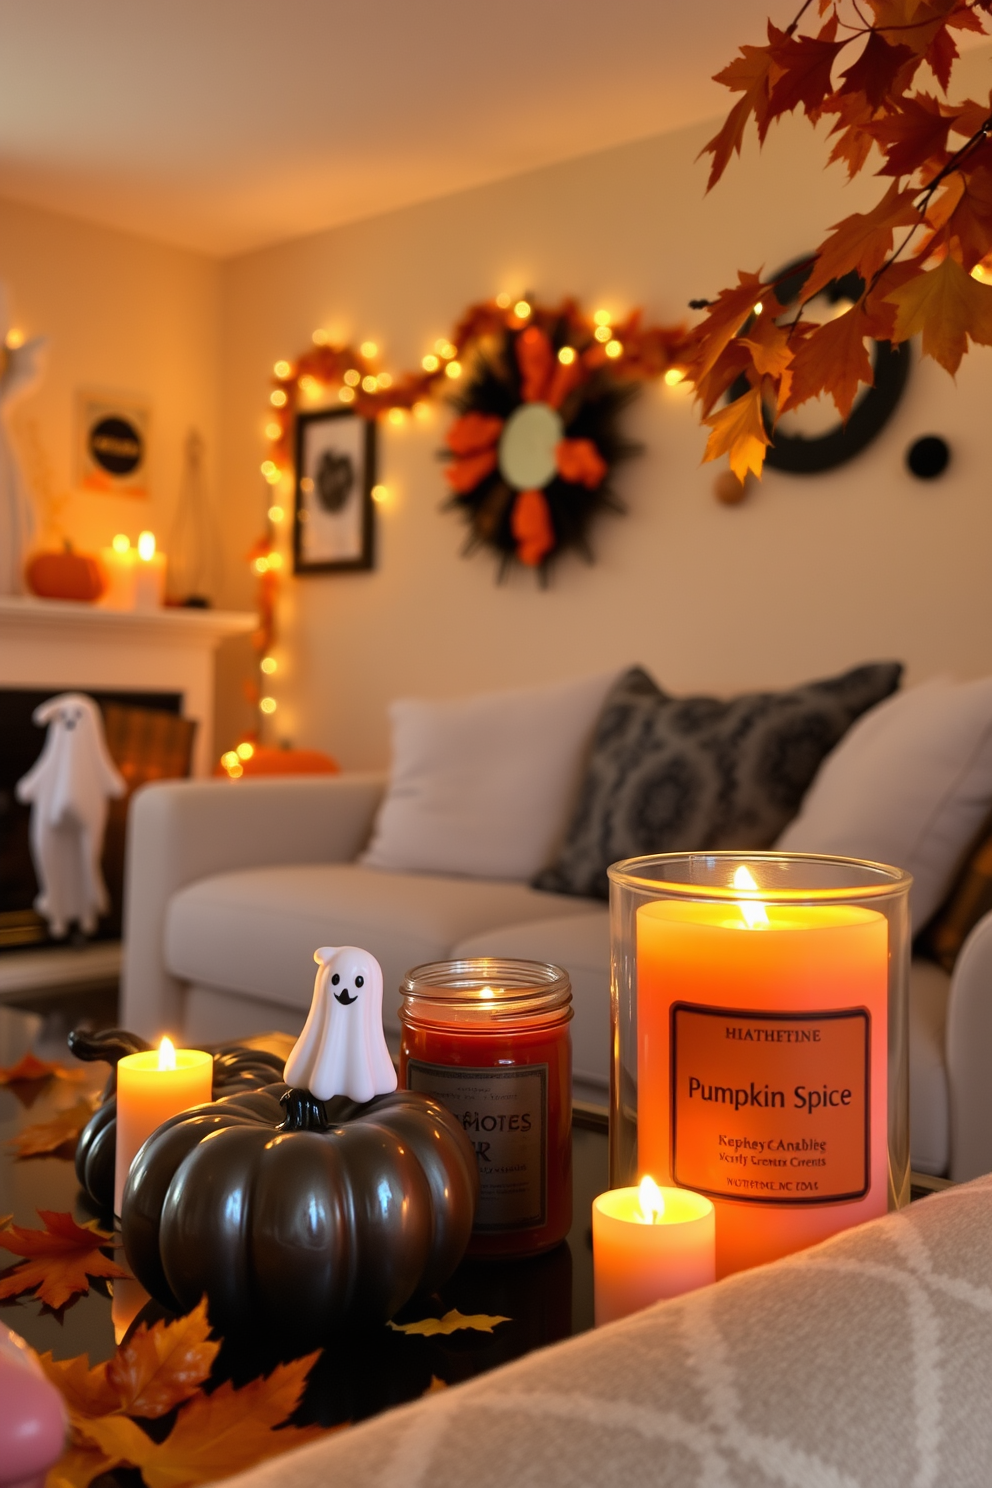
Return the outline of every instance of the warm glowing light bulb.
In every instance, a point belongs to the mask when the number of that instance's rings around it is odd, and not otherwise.
[[[174,1045],[168,1037],[162,1037],[158,1053],[158,1070],[176,1070],[176,1053]]]
[[[372,500],[378,504],[383,504],[387,503],[389,494],[388,489],[384,484],[377,484],[372,487],[371,494]]]
[[[980,262],[975,265],[971,271],[971,276],[980,281],[984,280],[989,276],[984,264]],[[8,339],[8,345],[10,344]]]
[[[277,378],[284,379],[288,378],[291,374],[292,370],[291,364],[283,358],[276,361],[273,368],[274,374]]]
[[[236,758],[233,763],[227,767],[227,771],[229,778],[236,779],[241,777],[244,774],[243,767]]]
[[[20,328],[11,328],[6,335],[4,343],[8,349],[14,350],[20,347],[25,342],[25,334]]]
[[[280,438],[282,431],[281,425],[277,421],[272,421],[265,425],[265,432],[266,436],[270,441],[274,441]]]
[[[609,324],[597,326],[594,332],[594,336],[598,341],[603,342],[609,341],[612,337],[612,331]]]
[[[283,561],[282,554],[276,551],[272,551],[268,555],[267,559],[269,568],[275,570],[281,568]]]
[[[509,308],[512,299],[511,295],[505,292],[500,292],[496,297],[495,302],[498,308],[503,309]]]
[[[286,392],[282,389],[276,389],[270,395],[270,403],[276,407],[284,407],[288,401]]]
[[[453,342],[445,342],[441,349],[441,354],[443,358],[449,360],[458,356],[458,348]]]
[[[406,412],[401,408],[396,407],[389,410],[387,417],[389,422],[394,425],[401,425],[405,422],[406,416]]]
[[[594,313],[593,320],[596,326],[609,326],[611,322],[611,313],[605,309],[599,309]]]
[[[413,414],[417,419],[422,421],[428,419],[431,413],[430,405],[424,401],[417,401],[413,407]]]
[[[220,762],[225,769],[229,769],[238,763],[238,753],[234,750],[230,750],[222,754]]]
[[[434,344],[434,350],[442,357],[447,354],[447,348],[449,344],[446,338],[442,337],[437,339]]]
[[[267,675],[273,675],[277,670],[277,662],[274,656],[267,655],[262,658],[260,664],[260,668],[263,673]]]
[[[447,376],[452,379],[458,379],[462,374],[462,365],[457,361],[451,361],[446,366],[445,371]]]
[[[664,373],[664,381],[667,386],[672,387],[676,386],[684,380],[686,374],[683,369],[676,367],[671,367]]]
[[[263,713],[270,715],[276,711],[277,705],[276,700],[271,697],[263,697],[260,701],[259,706]]]
[[[345,403],[350,403],[354,401],[356,395],[353,387],[349,386],[341,386],[338,391],[338,396],[339,400]]]
[[[347,369],[344,375],[343,380],[348,386],[355,387],[361,382],[361,375],[358,369]]]
[[[376,381],[379,388],[384,389],[388,389],[391,385],[393,380],[391,374],[386,372],[378,374]]]
[[[658,1185],[652,1177],[645,1175],[639,1186],[638,1198],[642,1222],[650,1224],[657,1224],[662,1221],[665,1210],[664,1197]]]
[[[112,549],[119,554],[123,554],[128,552],[130,548],[130,542],[128,536],[122,533],[117,533],[112,540]]]
[[[763,310],[763,302],[759,301],[753,307],[753,312],[756,316],[761,314]]]
[[[362,380],[361,385],[364,391],[370,394],[376,392],[378,384],[376,376],[370,374],[365,376]]]
[[[560,363],[567,366],[575,362],[576,358],[576,352],[574,348],[570,346],[563,346],[558,353],[558,359]]]
[[[328,332],[321,328],[317,328],[312,334],[312,340],[314,344],[320,346],[328,344],[330,338]]]
[[[522,320],[528,318],[531,313],[531,306],[526,300],[522,299],[514,305],[514,313],[517,318]]]
[[[752,929],[761,926],[767,926],[769,922],[765,907],[760,901],[743,900],[738,902],[738,906],[748,927]],[[735,871],[733,877],[733,885],[736,890],[754,894],[759,892],[759,886],[746,865],[740,865]]]
[[[271,459],[267,459],[261,463],[260,468],[261,472],[268,480],[271,476],[277,469],[275,464]]]
[[[274,524],[279,524],[284,520],[285,512],[283,507],[277,504],[269,507],[267,515],[270,521]]]
[[[367,359],[372,359],[376,357],[378,353],[378,346],[373,340],[366,340],[361,344],[360,349],[361,355]]]
[[[422,366],[426,372],[435,372],[438,368],[440,364],[439,358],[432,354],[427,354],[422,359]]]
[[[255,559],[252,565],[253,570],[256,574],[261,575],[267,572],[269,566],[268,561],[265,557],[261,556]]]
[[[623,351],[623,345],[618,339],[612,339],[605,345],[605,352],[607,356],[613,359],[620,357]]]
[[[252,758],[255,752],[253,744],[249,741],[244,741],[237,746],[236,753],[241,760],[247,760]]]
[[[139,534],[137,546],[139,555],[143,561],[148,562],[154,557],[156,549],[156,540],[154,534],[150,531],[145,530]]]

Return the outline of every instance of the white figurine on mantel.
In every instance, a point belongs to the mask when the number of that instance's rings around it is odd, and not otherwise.
[[[302,1032],[285,1065],[284,1078],[288,1085],[305,1088],[322,1101],[340,1094],[362,1103],[377,1095],[390,1093],[397,1088],[397,1076],[388,1051],[382,1027],[383,974],[375,957],[358,947],[321,947],[313,954],[318,966],[310,1012]]]
[[[31,803],[30,847],[40,890],[34,907],[47,921],[51,936],[63,938],[74,920],[86,935],[96,931],[98,916],[108,908],[108,897],[100,865],[109,799],[124,796],[127,787],[107,750],[100,711],[92,698],[80,693],[64,693],[46,700],[32,713],[35,724],[49,729],[39,760],[15,787],[18,800]]]
[[[35,531],[34,511],[28,488],[15,453],[7,425],[7,414],[11,405],[34,384],[40,374],[42,354],[47,344],[47,337],[38,336],[15,347],[8,346],[5,341],[11,329],[7,291],[0,283],[0,597],[24,593],[24,565]]]

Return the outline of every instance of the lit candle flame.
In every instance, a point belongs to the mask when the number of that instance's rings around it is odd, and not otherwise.
[[[176,1053],[174,1045],[168,1037],[163,1037],[158,1053],[158,1070],[176,1070]]]
[[[742,900],[737,904],[749,929],[768,925],[768,917],[764,906],[760,901]],[[752,874],[744,864],[735,869],[733,877],[733,886],[737,890],[755,894],[759,892],[759,887]]]
[[[156,549],[156,540],[154,534],[149,531],[143,531],[139,534],[138,543],[138,550],[140,558],[144,561],[149,562],[154,556]]]
[[[643,1223],[656,1224],[661,1223],[665,1210],[665,1205],[663,1195],[660,1188],[652,1177],[645,1175],[639,1186],[638,1197]]]

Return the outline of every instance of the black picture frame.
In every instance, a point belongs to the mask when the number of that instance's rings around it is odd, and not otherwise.
[[[299,413],[295,424],[295,473],[293,551],[294,575],[371,570],[374,566],[374,504],[371,493],[376,480],[376,421],[365,419],[349,409],[323,409]]]

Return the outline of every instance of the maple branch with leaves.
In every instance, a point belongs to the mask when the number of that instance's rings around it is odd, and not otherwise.
[[[874,208],[838,221],[806,263],[770,277],[739,271],[737,285],[693,306],[709,313],[686,337],[681,358],[711,432],[704,459],[726,455],[740,481],[751,471],[760,475],[775,420],[813,398],[828,393],[845,421],[861,388],[874,383],[869,341],[901,342],[921,332],[922,350],[954,374],[970,342],[992,345],[992,286],[982,283],[984,261],[992,258],[992,103],[943,101],[931,92],[910,90],[921,66],[928,66],[945,100],[958,50],[952,31],[985,33],[992,0],[836,0],[816,0],[820,26],[815,35],[796,34],[813,0],[807,0],[785,31],[768,22],[767,45],[747,46],[715,79],[742,96],[701,153],[712,157],[707,191],[714,187],[741,146],[752,116],[761,145],[773,121],[800,107],[811,122],[833,116],[831,162],[842,162],[853,179],[877,150],[882,162],[876,174],[893,179]],[[803,310],[832,283],[856,274],[863,287],[853,305],[824,322],[803,318]],[[780,324],[785,305],[775,291],[806,271],[791,322]],[[860,42],[862,50],[838,75],[839,55]],[[718,407],[742,376],[748,391]],[[950,149],[950,135],[962,136],[965,143]],[[909,229],[894,248],[896,233]]]

